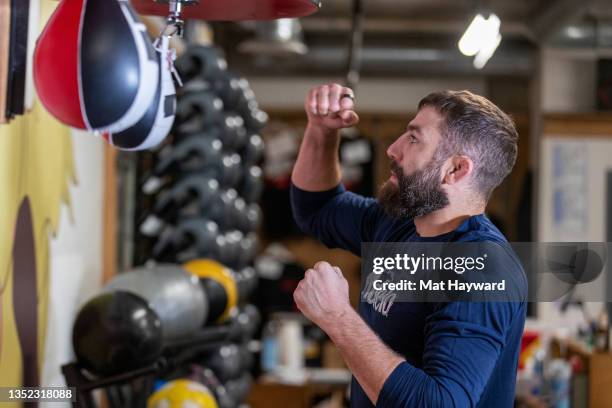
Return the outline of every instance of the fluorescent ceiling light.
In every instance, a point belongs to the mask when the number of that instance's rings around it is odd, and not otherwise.
[[[477,14],[472,21],[461,38],[458,43],[458,47],[461,53],[466,56],[475,56],[474,61],[474,66],[478,69],[482,68],[492,56],[499,45],[502,37],[499,31],[501,23],[500,19],[496,15],[491,13],[486,20],[481,14]]]
[[[489,41],[485,44],[483,46],[476,55],[473,62],[475,68],[481,69],[485,66],[488,61],[492,56],[499,45],[501,41],[502,35],[498,34],[492,41]]]
[[[480,40],[482,33],[481,33],[486,26],[486,21],[481,14],[477,14],[472,21],[461,38],[458,44],[459,49],[462,54],[466,56],[473,56],[477,53],[480,48]]]

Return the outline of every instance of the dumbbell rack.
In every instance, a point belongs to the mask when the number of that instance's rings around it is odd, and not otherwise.
[[[135,230],[134,264],[126,267],[137,266],[149,261],[180,263],[199,257],[213,258],[236,271],[251,265],[257,249],[256,231],[261,218],[261,210],[257,204],[262,190],[262,172],[260,166],[263,143],[258,133],[265,124],[268,116],[259,109],[253,93],[245,79],[227,71],[222,51],[212,47],[194,46],[177,60],[177,67],[186,82],[178,95],[177,115],[173,129],[165,144],[156,151],[139,155],[137,170],[137,191],[134,214]],[[199,177],[213,180],[219,186],[197,194],[192,186],[178,192],[188,179],[194,180]],[[169,200],[166,210],[173,208],[171,215],[160,210],[157,200],[174,197],[175,201]],[[144,232],[150,224],[157,225],[152,232]],[[204,223],[216,225],[203,227]],[[147,224],[151,217],[155,222]],[[152,184],[159,187],[149,189]]]
[[[120,249],[120,269],[127,270],[152,261],[162,263],[182,263],[194,258],[213,258],[234,270],[238,286],[245,282],[244,278],[252,268],[257,246],[257,222],[251,222],[234,211],[217,219],[210,207],[195,214],[194,208],[205,208],[195,197],[216,195],[209,202],[220,203],[230,190],[234,192],[233,209],[242,208],[243,215],[253,206],[261,216],[258,204],[263,182],[260,165],[263,152],[263,142],[258,134],[265,122],[266,114],[259,110],[252,91],[245,80],[227,71],[222,51],[211,47],[194,46],[196,50],[177,59],[177,67],[185,83],[179,91],[176,121],[172,131],[165,143],[156,150],[121,158],[118,164],[124,168],[122,188],[122,227],[124,248]],[[93,379],[75,362],[61,367],[69,386],[76,387],[80,406],[93,408],[92,390],[103,389],[111,407],[144,407],[153,387],[154,379],[170,376],[174,370],[192,362],[190,358],[199,353],[205,353],[228,343],[247,343],[248,339],[235,340],[231,327],[206,328],[182,345],[176,344],[166,347],[161,357],[151,365],[107,378]],[[216,223],[214,239],[202,240],[215,245],[218,236],[222,242],[236,232],[242,233],[242,240],[234,239],[234,255],[224,257],[219,250],[199,251],[207,245],[197,245],[187,258],[179,256],[181,244],[172,247],[161,257],[155,257],[155,248],[160,239],[144,235],[139,227],[150,214],[155,215],[167,231],[185,231],[190,238]],[[167,154],[188,147],[199,152],[203,163],[209,160],[218,162],[219,168],[203,170],[189,161],[189,155],[176,161],[174,168],[162,166]],[[138,397],[130,406],[121,395],[122,386],[137,384]],[[177,191],[190,202],[184,206],[173,200],[161,206],[163,196],[171,196]],[[162,183],[154,193],[144,190],[147,178],[153,175]],[[223,171],[231,168],[218,158],[237,158],[239,164],[233,167],[233,172]],[[191,57],[198,53],[208,56],[194,65]],[[245,184],[247,179],[260,181],[259,188],[248,188],[255,183]],[[244,250],[244,242],[251,238],[251,250]],[[247,296],[238,299],[239,305],[249,303]],[[217,183],[215,189],[204,183],[204,179]],[[171,208],[163,217],[157,210]],[[224,335],[217,330],[230,330]],[[188,227],[182,221],[187,219],[190,223]],[[259,179],[252,174],[257,169]],[[234,204],[242,201],[242,207]],[[198,107],[191,110],[185,107]]]
[[[161,356],[156,361],[149,365],[115,375],[103,378],[93,378],[75,361],[62,366],[62,371],[68,387],[74,387],[76,391],[76,399],[72,407],[91,408],[96,408],[92,391],[100,389],[104,390],[111,408],[145,408],[148,396],[152,393],[154,380],[160,376],[166,375],[179,366],[189,363],[196,355],[215,349],[231,340],[233,329],[231,324],[204,328],[187,339],[169,344],[165,346]],[[124,396],[121,389],[122,386],[129,385],[136,380],[142,380],[141,388],[134,398]]]

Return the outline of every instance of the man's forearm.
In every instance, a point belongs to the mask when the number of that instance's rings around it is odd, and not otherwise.
[[[404,359],[387,347],[353,309],[349,307],[343,317],[334,325],[326,330],[331,339],[336,345],[348,367],[359,383],[370,400],[375,404],[385,382],[393,371]]]
[[[328,190],[338,185],[341,180],[340,166],[338,156],[338,150],[340,138],[337,131],[328,131],[331,133],[326,134],[321,129],[308,126],[305,132],[304,136],[292,174],[292,182],[299,188],[309,191],[321,191]]]

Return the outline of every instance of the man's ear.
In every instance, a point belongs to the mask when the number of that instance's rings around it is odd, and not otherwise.
[[[462,155],[455,155],[447,162],[445,174],[443,181],[444,184],[455,184],[461,181],[466,179],[473,172],[474,164],[468,156]]]

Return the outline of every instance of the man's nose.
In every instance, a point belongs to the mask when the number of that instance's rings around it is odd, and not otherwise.
[[[401,144],[400,139],[402,138],[399,138],[393,142],[388,148],[386,152],[388,157],[392,160],[396,162],[400,162],[401,160]]]

